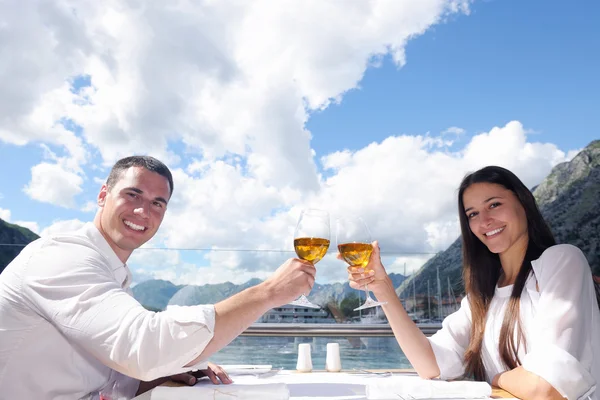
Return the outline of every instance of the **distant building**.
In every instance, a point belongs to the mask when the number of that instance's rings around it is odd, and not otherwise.
[[[335,319],[331,316],[327,310],[323,309],[315,309],[295,306],[293,305],[286,305],[269,310],[256,322],[265,323],[336,323]]]

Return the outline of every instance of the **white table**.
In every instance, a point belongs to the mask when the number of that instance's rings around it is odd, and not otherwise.
[[[290,392],[290,399],[295,400],[366,400],[365,386],[370,380],[387,379],[384,377],[372,374],[362,374],[350,372],[332,373],[324,372],[298,373],[294,371],[280,371],[277,375],[261,378],[251,375],[235,375],[231,377],[235,382],[231,385],[243,384],[277,383],[281,382],[286,384]],[[135,398],[135,400],[152,400],[152,390]],[[203,379],[196,385],[213,385],[207,379]],[[509,397],[495,392],[501,397]]]

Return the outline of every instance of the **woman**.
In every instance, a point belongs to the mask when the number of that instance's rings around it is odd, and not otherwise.
[[[449,379],[464,377],[485,380],[523,399],[581,398],[600,399],[596,386],[600,380],[600,316],[590,269],[583,253],[576,247],[564,244],[557,245],[529,190],[512,172],[500,167],[490,166],[466,176],[460,186],[458,200],[463,249],[463,272],[467,295],[458,310],[444,320],[442,329],[430,338],[426,338],[406,313],[380,260],[378,244],[374,242],[374,250],[365,271],[348,269],[351,286],[358,289],[367,284],[378,300],[388,302],[383,307],[398,342],[408,359],[421,377]]]

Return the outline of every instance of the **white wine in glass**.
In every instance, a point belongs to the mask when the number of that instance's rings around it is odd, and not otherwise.
[[[371,237],[368,229],[363,220],[359,217],[348,217],[346,218],[338,218],[336,226],[336,239],[338,246],[338,250],[343,259],[352,267],[361,268],[365,269],[365,273],[367,273],[366,267],[369,261],[372,251]],[[369,294],[368,285],[365,284],[364,288],[366,293],[366,298],[365,303],[354,310],[356,311],[381,305],[388,304],[385,302],[379,302],[373,299]]]
[[[329,247],[330,243],[330,239],[318,238],[295,238],[294,241],[294,245],[295,251],[299,258],[304,260],[309,261],[314,264],[321,260],[326,253]]]
[[[294,248],[298,257],[299,258],[315,264],[323,258],[329,248],[330,242],[330,220],[329,215],[326,211],[315,209],[307,209],[302,211],[297,224],[294,235]],[[303,307],[316,308],[322,308],[318,305],[314,304],[308,300],[304,293],[299,298],[289,304]]]

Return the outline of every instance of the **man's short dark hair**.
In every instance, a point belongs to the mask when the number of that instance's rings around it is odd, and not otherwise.
[[[156,158],[149,156],[130,156],[119,160],[115,164],[112,168],[106,182],[108,189],[111,190],[120,178],[122,172],[132,167],[142,167],[152,172],[154,172],[166,178],[168,181],[170,189],[170,197],[174,190],[172,174],[167,166]]]

